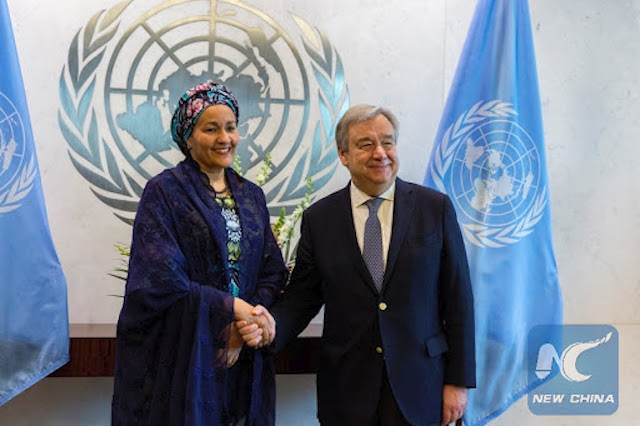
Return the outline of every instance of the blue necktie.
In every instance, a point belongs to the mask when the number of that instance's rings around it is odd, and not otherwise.
[[[383,251],[381,225],[377,215],[378,210],[383,198],[371,198],[366,203],[369,210],[369,215],[365,223],[363,251],[363,257],[375,284],[376,288],[380,291],[382,287],[382,283],[384,274]]]

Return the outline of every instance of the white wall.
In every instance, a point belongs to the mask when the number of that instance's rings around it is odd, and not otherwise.
[[[534,0],[530,3],[544,116],[555,245],[567,323],[604,323],[616,326],[620,333],[620,409],[614,416],[603,418],[577,418],[552,420],[532,416],[521,402],[495,424],[574,424],[637,424],[640,420],[632,403],[640,396],[638,363],[640,308],[640,198],[636,187],[640,177],[640,121],[640,0],[605,2],[597,0]],[[287,11],[295,13],[326,34],[342,58],[352,103],[382,103],[397,112],[401,122],[400,156],[402,160],[401,177],[421,183],[435,132],[475,2],[471,0],[375,0],[306,2],[281,0],[266,2],[252,0],[247,2],[266,11],[272,18],[293,32],[295,27]],[[117,264],[112,242],[129,240],[130,228],[118,220],[90,191],[86,182],[72,166],[57,121],[59,79],[73,37],[97,10],[113,7],[117,2],[8,0],[28,96],[52,231],[68,281],[71,322],[114,322],[121,302],[107,294],[121,293],[121,284],[105,274]],[[322,193],[341,187],[348,177],[342,169]],[[152,1],[136,0],[131,7],[131,15],[136,18]]]
[[[131,228],[115,218],[111,210],[91,193],[89,183],[76,171],[69,158],[69,148],[58,127],[58,111],[60,107],[59,83],[61,74],[67,63],[72,40],[78,31],[86,29],[89,20],[96,12],[116,6],[116,2],[91,2],[76,0],[45,2],[8,0],[27,91],[53,238],[68,280],[70,321],[76,323],[110,323],[116,320],[122,300],[107,295],[122,293],[122,283],[106,275],[117,265],[118,256],[113,243],[130,241]],[[325,34],[342,59],[351,102],[384,104],[396,112],[402,122],[400,149],[403,178],[421,182],[444,99],[448,61],[445,55],[445,15],[450,12],[443,1],[342,2],[333,0],[321,3],[283,1],[269,2],[268,8],[261,2],[248,2],[262,9],[287,31],[304,57],[300,31],[289,14],[297,15]],[[121,32],[136,18],[158,1],[138,0],[133,2],[122,16]],[[343,186],[348,180],[347,170],[340,166],[332,181],[317,194],[325,195]],[[98,70],[98,80],[102,77],[106,67],[104,63]],[[100,114],[101,107],[96,100],[94,104]]]

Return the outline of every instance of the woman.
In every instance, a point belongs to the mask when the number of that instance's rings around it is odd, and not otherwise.
[[[262,190],[230,169],[239,137],[237,128],[239,111],[236,98],[225,86],[209,81],[188,91],[180,100],[172,121],[173,138],[187,158],[174,168],[166,170],[149,181],[141,197],[134,225],[129,270],[124,301],[118,324],[112,420],[114,425],[273,425],[275,420],[274,370],[271,355],[265,350],[242,350],[242,341],[234,324],[237,320],[252,321],[251,309],[259,305],[269,308],[283,287],[287,274],[280,251],[271,232],[269,216]],[[261,324],[268,342],[275,331],[266,326],[266,318],[262,317]]]

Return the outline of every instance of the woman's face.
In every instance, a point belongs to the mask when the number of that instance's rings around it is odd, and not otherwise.
[[[230,107],[219,104],[210,106],[200,115],[187,142],[191,147],[190,153],[193,159],[199,164],[202,171],[207,172],[218,172],[223,169],[228,167],[232,164],[236,147],[239,141],[239,135],[235,116]]]

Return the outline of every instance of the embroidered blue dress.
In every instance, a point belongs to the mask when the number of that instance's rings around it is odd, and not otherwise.
[[[239,297],[239,267],[238,260],[240,256],[240,243],[242,236],[240,220],[236,210],[235,201],[231,195],[226,197],[216,197],[215,200],[221,208],[221,213],[225,221],[225,225],[227,230],[227,241],[228,261],[227,265],[231,272],[231,281],[229,285],[229,291],[235,297]]]
[[[233,196],[240,234],[235,266],[229,264],[229,243],[231,229],[221,207],[209,194],[206,178],[193,160],[187,159],[174,168],[165,171],[149,181],[142,195],[134,225],[129,271],[123,306],[118,323],[116,359],[112,408],[112,425],[229,425],[245,417],[248,425],[273,425],[275,421],[275,379],[272,356],[269,351],[244,348],[235,366],[226,369],[226,355],[230,325],[233,320],[233,291],[250,304],[270,307],[283,288],[287,274],[279,249],[272,234],[264,196],[260,188],[227,169],[226,178]]]

